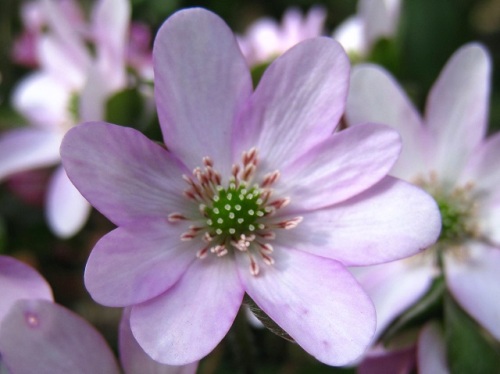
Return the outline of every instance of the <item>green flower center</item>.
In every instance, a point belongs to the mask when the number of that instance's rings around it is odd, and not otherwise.
[[[456,242],[465,239],[468,235],[469,228],[468,227],[468,211],[463,211],[463,207],[459,205],[458,206],[448,199],[443,199],[443,197],[437,197],[436,200],[441,214],[442,222],[442,230],[439,239],[440,243],[444,241],[449,242]]]
[[[479,231],[477,225],[477,207],[475,201],[472,197],[473,184],[469,184],[451,189],[444,188],[435,175],[431,174],[427,180],[421,179],[416,182],[434,197],[439,208],[442,220],[442,227],[440,236],[438,242],[440,244],[453,245],[460,244],[467,239],[479,236]]]
[[[258,229],[258,219],[264,216],[266,212],[258,189],[254,187],[248,189],[244,186],[237,187],[232,182],[227,189],[218,187],[218,194],[214,195],[212,199],[213,201],[212,206],[205,208],[205,213],[207,217],[207,225],[212,229],[211,236],[235,237],[238,238],[243,234],[247,235]]]
[[[294,229],[302,220],[301,216],[291,217],[277,216],[276,212],[291,203],[289,197],[274,196],[273,187],[280,177],[280,172],[276,170],[257,178],[256,171],[259,164],[258,152],[255,147],[242,154],[241,163],[232,164],[230,176],[226,179],[214,168],[214,163],[210,157],[203,157],[203,167],[194,168],[192,176],[183,175],[183,179],[188,185],[183,194],[188,200],[197,205],[198,210],[188,210],[186,215],[182,212],[173,212],[168,215],[168,220],[172,223],[189,221],[188,229],[180,235],[180,241],[192,241],[197,250],[196,255],[201,260],[212,254],[218,257],[222,257],[228,254],[246,256],[248,261],[250,273],[256,277],[260,272],[261,264],[271,266],[275,263],[272,256],[273,246],[268,242],[276,239],[276,231]]]

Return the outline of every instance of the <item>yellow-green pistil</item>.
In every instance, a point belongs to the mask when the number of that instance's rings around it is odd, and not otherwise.
[[[297,226],[301,221],[302,217],[279,219],[274,218],[275,212],[290,203],[290,198],[280,198],[272,197],[273,193],[272,187],[279,178],[280,172],[276,171],[264,175],[259,183],[254,183],[258,163],[257,150],[254,148],[249,151],[243,153],[241,164],[234,164],[228,182],[224,183],[222,177],[213,167],[213,161],[207,157],[203,158],[204,168],[196,168],[193,172],[193,177],[182,176],[189,186],[183,193],[191,201],[198,205],[199,217],[193,217],[176,212],[169,215],[169,221],[173,222],[182,221],[193,221],[186,232],[181,235],[181,241],[201,239],[197,257],[201,259],[212,253],[219,257],[225,256],[229,253],[243,253],[248,256],[251,275],[258,275],[260,270],[258,260],[267,265],[271,265],[275,262],[271,255],[274,249],[268,242],[276,237],[275,229],[291,229]]]
[[[248,235],[263,227],[263,224],[258,224],[258,218],[262,217],[267,213],[263,205],[263,201],[261,197],[258,188],[252,188],[248,189],[243,186],[236,187],[235,183],[231,183],[228,189],[218,188],[218,194],[212,198],[213,204],[205,208],[205,213],[207,217],[207,224],[212,230],[211,235],[224,235],[228,237],[233,236],[239,237],[243,234]]]

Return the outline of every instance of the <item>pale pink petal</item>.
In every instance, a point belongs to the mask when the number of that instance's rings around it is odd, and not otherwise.
[[[437,147],[434,156],[436,170],[442,179],[454,182],[471,153],[483,138],[486,130],[488,110],[491,64],[488,54],[484,48],[477,44],[469,44],[456,51],[444,68],[440,76],[434,85],[428,97],[426,109],[426,121],[430,132],[435,139]]]
[[[182,228],[165,220],[149,220],[135,223],[128,227],[120,227],[109,233],[99,240],[89,257],[85,271],[85,286],[96,302],[109,306],[126,306],[139,303],[153,298],[170,288],[182,275],[190,264],[196,257],[196,250],[192,242],[180,241]]]
[[[169,152],[134,129],[98,122],[90,122],[71,129],[64,138],[61,148],[61,153],[66,171],[70,179],[91,204],[117,225],[123,225],[138,219],[150,217],[167,218],[169,214],[180,211],[185,212],[186,199],[181,195],[187,185],[182,178],[182,173],[189,174],[178,161],[173,158]]]
[[[97,65],[92,65],[88,71],[87,78],[83,87],[82,88],[79,99],[79,118],[81,122],[105,120],[106,114],[106,108],[107,100],[111,92],[110,82],[107,81],[106,76],[99,68]]]
[[[90,54],[83,40],[79,34],[79,29],[75,25],[74,20],[65,13],[66,11],[60,2],[49,0],[42,0],[44,14],[47,18],[47,20],[50,31],[47,35],[53,42],[51,52],[57,52],[58,56],[52,55],[49,50],[44,51],[40,51],[41,57],[42,65],[61,77],[70,81],[74,81],[76,75],[69,75],[62,67],[69,68],[75,72],[79,71],[81,75],[90,63]],[[57,61],[63,63],[58,70]],[[77,22],[78,27],[82,25]],[[61,74],[62,70],[66,73]]]
[[[487,238],[498,246],[500,246],[500,191],[496,191],[496,193],[492,196],[488,196],[482,204],[478,205],[481,208],[479,212],[481,232],[483,236]]]
[[[171,365],[184,365],[199,360],[211,352],[227,333],[233,322],[241,304],[244,292],[239,280],[235,264],[232,258],[218,258],[210,256],[202,260],[196,260],[177,283],[165,293],[150,301],[132,307],[130,323],[132,332],[139,344],[154,360]]]
[[[353,268],[351,270],[373,302],[377,313],[377,330],[375,336],[376,339],[394,319],[418,300],[429,290],[435,276],[437,272],[431,264],[417,256],[425,256],[425,253],[406,259],[369,267]]]
[[[346,108],[346,118],[350,126],[370,122],[374,122],[388,125],[394,128],[400,133],[403,143],[403,148],[400,158],[390,174],[409,180],[415,176],[426,169],[426,161],[424,157],[428,149],[428,144],[425,140],[425,133],[420,116],[405,93],[394,79],[388,73],[378,66],[365,64],[354,67],[351,77],[351,83]]]
[[[292,48],[276,60],[268,67],[248,105],[240,118],[239,125],[234,135],[235,156],[240,157],[242,151],[246,151],[255,146],[259,150],[270,167],[283,167],[302,155],[315,145],[331,135],[343,113],[348,83],[349,61],[341,46],[330,38],[313,38],[305,41]]]
[[[130,308],[125,308],[120,324],[119,331],[119,342],[120,360],[125,374],[195,374],[198,366],[198,362],[194,362],[190,364],[179,366],[166,365],[153,360],[151,357],[144,352],[135,339],[130,328],[130,324],[129,320],[130,316]]]
[[[306,15],[303,15],[300,9],[295,7],[288,8],[283,16],[282,25],[280,32],[281,39],[279,44],[281,54],[301,41],[321,35],[326,17],[326,12],[324,8],[320,6],[315,6],[310,9]]]
[[[464,184],[472,182],[474,187],[473,191],[483,198],[489,195],[497,193],[498,186],[500,185],[500,169],[499,165],[500,155],[500,132],[488,138],[484,143],[475,149],[461,174],[459,184],[466,185]]]
[[[412,347],[389,351],[384,349],[374,352],[378,347],[369,351],[366,358],[360,363],[356,369],[356,374],[410,374],[414,373],[416,361],[415,352],[415,347]],[[432,374],[430,373],[420,372],[423,374]]]
[[[371,48],[376,41],[381,38],[390,38],[396,33],[399,21],[399,17],[401,2],[401,0],[360,0],[358,4],[358,13],[363,20],[365,25],[364,32],[364,37],[369,48]]]
[[[104,373],[109,374],[120,373],[114,356],[104,339],[90,324],[77,315],[61,306],[45,300],[19,300],[10,310],[0,327],[0,351],[7,367],[11,368],[12,373],[40,373],[63,374],[72,373],[87,374]]]
[[[0,323],[14,303],[20,299],[40,299],[53,300],[52,292],[50,286],[40,274],[36,270],[20,261],[7,256],[0,255],[0,295],[2,295],[0,299]]]
[[[360,17],[354,16],[350,17],[344,21],[337,27],[332,35],[333,38],[339,42],[348,54],[352,54],[355,56],[363,56],[367,53],[367,49],[366,44],[364,38],[364,25],[363,21]]]
[[[435,322],[429,322],[422,330],[418,339],[417,354],[418,365],[419,373],[446,374],[450,373],[446,360],[446,351],[444,339],[444,333],[439,325]]]
[[[366,124],[345,130],[334,134],[315,147],[313,151],[307,153],[283,170],[281,178],[286,183],[279,195],[288,196],[292,199],[294,209],[312,210],[324,207],[343,201],[362,192],[372,186],[386,176],[398,158],[401,147],[400,138],[397,132],[385,126],[370,124]]]
[[[96,54],[97,64],[104,77],[107,84],[115,90],[125,86],[126,75],[125,68],[126,46],[127,41],[131,10],[129,1],[125,0],[99,0],[94,7],[92,17],[92,31],[96,45]]]
[[[301,213],[303,220],[296,228],[279,233],[276,241],[282,244],[293,243],[294,248],[337,260],[348,266],[370,265],[394,260],[415,254],[433,244],[439,235],[441,224],[440,214],[435,201],[427,194],[415,186],[393,178],[387,177],[370,189],[342,203],[320,210]]]
[[[346,365],[362,355],[370,342],[375,328],[375,311],[370,300],[351,274],[338,262],[297,251],[279,247],[274,251],[275,264],[271,266],[262,265],[258,276],[251,275],[247,261],[247,256],[238,256],[240,277],[248,294],[263,311],[292,337],[301,347],[320,361],[330,365]]]
[[[90,65],[90,61],[85,60],[81,60],[73,55],[71,50],[62,41],[52,34],[46,34],[40,38],[39,46],[39,53],[40,65],[56,79],[64,84],[70,90],[78,91],[82,86],[85,80],[86,70]]]
[[[242,52],[250,65],[256,65],[260,63],[266,63],[275,58],[282,52],[280,44],[280,26],[274,19],[263,17],[252,24],[246,32],[244,36],[238,38],[238,42]]]
[[[62,238],[67,238],[72,236],[80,230],[86,222],[91,211],[91,207],[87,201],[74,186],[67,176],[64,169],[61,165],[55,172],[51,179],[47,193],[47,201],[46,212],[49,225],[53,232],[58,236]]]
[[[153,49],[155,76],[155,94],[158,113],[166,145],[174,153],[191,169],[200,165],[203,157],[210,156],[224,175],[228,175],[232,164],[231,153],[231,138],[236,117],[252,92],[252,84],[248,68],[231,30],[219,17],[203,9],[190,9],[177,12],[166,21],[158,32]]]
[[[315,37],[320,36],[323,32],[324,26],[327,16],[327,12],[325,8],[316,4],[315,6],[311,7],[305,16],[303,24],[303,29],[302,31],[303,35],[303,39]]]
[[[60,161],[59,148],[61,141],[61,137],[57,134],[42,130],[30,128],[22,128],[24,129],[12,130],[5,133],[0,137],[0,179],[4,179],[12,174],[37,168],[50,166],[56,164]]]
[[[500,250],[496,247],[487,246],[479,243],[472,242],[464,245],[467,247],[455,249],[451,248],[445,253],[445,272],[447,285],[456,300],[465,310],[469,314],[474,318],[496,338],[500,340],[500,298],[495,296],[500,288]],[[466,253],[462,252],[465,248]]]
[[[44,72],[36,72],[23,79],[14,90],[13,95],[12,103],[15,109],[24,116],[34,125],[42,127],[48,131],[59,132],[63,131],[64,124],[71,121],[69,109],[71,97],[71,93],[67,86],[53,76]]]

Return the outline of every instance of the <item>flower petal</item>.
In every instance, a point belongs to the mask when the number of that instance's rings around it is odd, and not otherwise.
[[[373,0],[360,0],[358,3],[358,12],[363,20],[365,25],[364,28],[364,37],[368,47],[372,47],[380,38],[389,38],[396,33],[399,20],[401,1]]]
[[[147,374],[195,374],[198,366],[198,361],[187,365],[177,366],[162,364],[154,360],[144,352],[135,339],[130,328],[130,308],[125,308],[120,324],[119,331],[119,342],[120,360],[125,374],[136,374],[140,373]]]
[[[448,287],[456,300],[465,310],[493,335],[496,339],[500,340],[500,325],[498,322],[500,319],[500,299],[491,295],[496,295],[500,287],[500,280],[498,276],[500,272],[500,251],[495,247],[491,247],[477,243],[469,243],[466,250],[465,258],[452,250],[445,252],[445,274]]]
[[[242,151],[246,151],[255,146],[260,150],[271,167],[283,167],[302,155],[315,145],[331,135],[339,121],[344,109],[349,77],[349,61],[341,46],[330,38],[320,37],[299,43],[273,62],[264,73],[256,90],[242,114],[233,138],[235,155],[240,155]]]
[[[85,285],[89,292],[96,301],[107,306],[126,306],[143,302],[159,295],[175,284],[196,257],[196,252],[191,242],[184,242],[180,240],[182,228],[165,220],[150,220],[148,221],[139,221],[127,227],[120,227],[109,233],[99,240],[88,259],[85,272]]]
[[[376,340],[389,324],[399,315],[423,296],[430,287],[434,278],[436,271],[431,265],[420,261],[416,258],[406,259],[369,267],[352,268],[351,270],[357,279],[374,303],[377,315],[377,329],[375,335]]]
[[[71,120],[69,110],[69,105],[71,98],[71,92],[64,84],[47,73],[42,72],[38,72],[30,75],[21,81],[14,91],[13,96],[13,107],[24,116],[28,118],[33,125],[39,126],[49,131],[58,132],[63,131],[63,126]]]
[[[352,16],[343,21],[334,31],[332,37],[340,43],[348,54],[352,54],[355,56],[365,56],[367,52],[367,48],[364,36],[364,23],[360,16]]]
[[[70,47],[59,38],[52,34],[46,34],[40,37],[39,47],[40,65],[51,75],[68,89],[68,91],[77,91],[82,87],[85,81],[86,71],[91,63],[87,56],[78,51],[74,48]],[[78,53],[77,57],[74,53]],[[64,74],[60,73],[64,70]]]
[[[0,293],[2,296],[0,299],[0,322],[1,322],[13,304],[20,299],[40,299],[53,300],[52,292],[50,286],[40,274],[36,270],[20,261],[10,257],[0,255]]]
[[[401,155],[391,174],[404,179],[411,179],[425,168],[426,162],[424,158],[428,145],[425,139],[425,133],[420,116],[405,93],[394,79],[383,69],[375,65],[361,64],[353,68],[349,93],[346,106],[346,117],[349,125],[355,125],[370,122],[374,122],[388,125],[394,128],[400,133],[403,143],[403,147]]]
[[[188,172],[167,151],[147,138],[136,130],[100,122],[81,124],[72,129],[66,134],[61,147],[63,164],[71,181],[89,202],[117,225],[124,225],[138,219],[151,217],[166,218],[171,213],[180,211],[185,212],[185,200],[181,195],[186,185],[181,175]]]
[[[454,54],[444,68],[429,95],[426,108],[426,120],[429,130],[436,142],[435,164],[437,173],[445,180],[454,181],[473,150],[483,138],[486,132],[489,94],[491,63],[487,52],[482,46],[472,43],[461,48]]]
[[[417,352],[418,367],[420,373],[446,374],[450,373],[448,367],[446,360],[446,351],[444,339],[444,333],[438,324],[434,322],[430,322],[421,331],[418,341]]]
[[[50,182],[48,191],[47,202],[47,215],[49,226],[56,235],[62,238],[67,238],[72,236],[80,230],[86,222],[92,209],[87,201],[74,186],[68,178],[65,171],[61,165],[55,172]]]
[[[166,145],[174,153],[191,169],[200,165],[203,157],[211,156],[224,176],[229,174],[232,162],[230,148],[233,122],[252,91],[252,84],[248,68],[231,30],[217,15],[203,9],[189,9],[177,12],[166,21],[158,32],[153,49],[155,76],[155,94],[158,113]]]
[[[112,352],[101,335],[87,322],[75,314],[61,306],[45,300],[19,300],[10,310],[0,328],[0,350],[7,367],[11,368],[13,373],[52,373],[56,374],[71,373],[91,374],[98,373],[120,374],[116,361]]]
[[[37,168],[54,165],[60,161],[59,148],[61,141],[61,137],[57,134],[43,130],[31,128],[24,128],[22,129],[12,130],[3,134],[0,138],[0,179],[4,179],[9,176],[15,173]]]
[[[110,85],[106,78],[96,65],[92,65],[88,70],[86,80],[80,92],[78,116],[82,122],[105,120],[106,114],[106,105],[108,96],[111,92]]]
[[[500,155],[500,133],[497,133],[489,138],[483,143],[475,149],[462,172],[459,183],[463,185],[467,183],[473,182],[473,191],[483,198],[493,194],[497,194],[498,185],[500,184],[500,169],[499,165]]]
[[[50,31],[44,36],[41,43],[40,58],[42,66],[71,84],[75,84],[74,88],[78,88],[81,83],[86,69],[90,63],[90,54],[87,49],[82,38],[78,34],[77,29],[71,22],[71,18],[61,5],[63,3],[47,0],[42,0],[43,10],[48,22]],[[49,44],[45,46],[45,40],[50,40]],[[59,74],[62,70],[66,73],[63,75]]]
[[[265,313],[282,328],[304,349],[320,361],[330,365],[344,365],[350,363],[361,355],[370,343],[375,327],[375,311],[370,300],[351,274],[340,264],[335,261],[280,247],[273,254],[275,265],[263,267],[257,277],[250,274],[247,256],[238,256],[240,277],[248,294]]]
[[[370,124],[366,124],[338,132],[333,135],[284,169],[282,171],[282,179],[286,179],[286,190],[280,192],[280,196],[290,196],[293,202],[294,209],[314,210],[343,201],[364,191],[385,177],[397,160],[401,147],[400,138],[397,132],[385,126]]]
[[[439,211],[435,202],[427,193],[412,185],[391,177],[387,177],[368,190],[342,203],[320,210],[301,213],[303,220],[296,228],[282,232],[275,242],[283,244],[292,243],[294,248],[337,260],[348,266],[371,265],[410,256],[429,246],[435,242],[440,232],[441,221]]]
[[[100,70],[104,75],[104,81],[115,90],[126,85],[125,64],[125,52],[128,35],[130,18],[130,3],[125,0],[100,0],[94,5],[92,17],[92,29],[95,39],[97,64]]]
[[[377,347],[368,352],[367,357],[360,363],[356,369],[356,374],[386,374],[390,373],[405,374],[409,374],[414,372],[416,362],[415,353],[416,350],[413,346],[411,347],[394,350],[389,351],[384,348]]]
[[[233,322],[241,304],[244,292],[239,280],[235,264],[231,258],[218,258],[210,256],[202,260],[195,261],[177,283],[165,293],[148,302],[132,307],[130,323],[132,332],[139,344],[154,360],[171,365],[184,365],[199,360],[211,352],[227,333]]]

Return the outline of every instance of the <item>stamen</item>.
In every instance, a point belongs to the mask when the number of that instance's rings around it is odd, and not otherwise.
[[[207,256],[209,247],[205,247],[205,248],[198,250],[196,256],[198,257],[196,258],[202,259],[206,257]]]
[[[257,276],[259,274],[260,270],[260,269],[257,263],[253,257],[253,256],[249,254],[250,264],[250,272],[253,276]]]
[[[183,220],[187,220],[187,218],[183,215],[179,213],[175,212],[173,213],[171,213],[168,217],[168,221],[171,222],[177,222]]]
[[[264,188],[270,187],[272,185],[277,181],[280,176],[280,172],[277,170],[273,172],[265,175],[262,184],[261,182],[261,187]]]
[[[182,176],[188,186],[184,192],[185,197],[196,203],[200,216],[190,218],[186,215],[175,212],[168,216],[168,221],[192,220],[195,225],[191,225],[188,230],[181,235],[181,241],[188,241],[198,237],[204,247],[196,252],[197,258],[205,258],[210,252],[219,257],[225,256],[231,251],[235,253],[247,253],[250,263],[250,273],[255,276],[259,275],[262,264],[273,265],[275,261],[271,255],[273,251],[273,246],[267,242],[276,238],[275,229],[290,229],[296,227],[301,221],[303,217],[296,217],[273,222],[268,218],[274,215],[276,211],[290,204],[290,197],[272,197],[273,192],[272,188],[280,177],[280,172],[276,170],[266,174],[260,181],[255,179],[259,162],[257,148],[252,148],[247,152],[243,152],[241,162],[233,164],[227,184],[222,185],[222,178],[215,168],[213,160],[209,157],[204,157],[202,167],[193,168],[192,176]],[[189,216],[194,212],[190,210]]]

